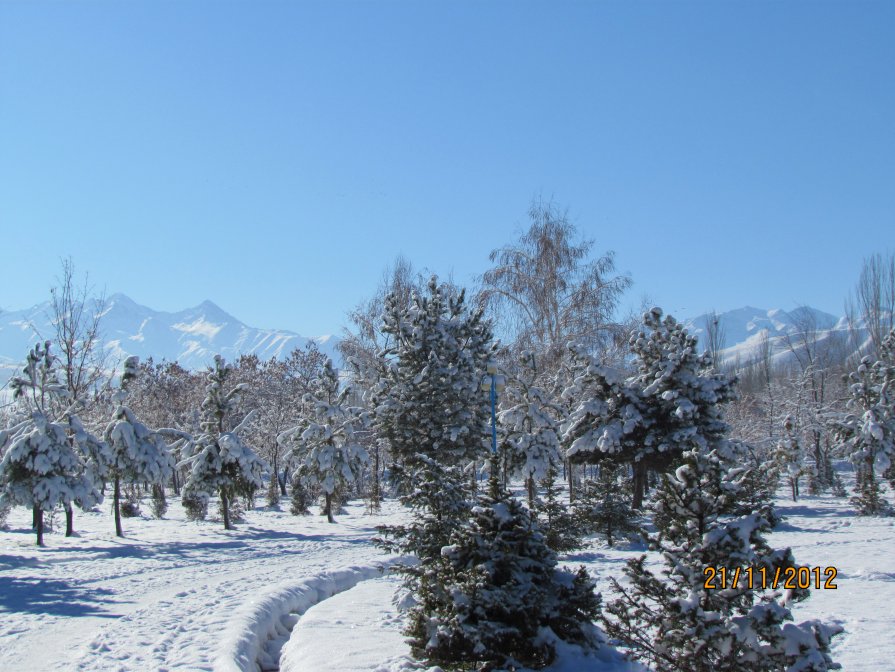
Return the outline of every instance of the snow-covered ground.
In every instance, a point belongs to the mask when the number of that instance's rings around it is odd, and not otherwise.
[[[266,625],[252,605],[276,592],[317,579],[343,567],[370,568],[385,558],[369,543],[382,519],[364,515],[362,506],[348,506],[335,526],[318,516],[293,517],[287,512],[260,510],[246,512],[246,522],[229,532],[216,522],[187,523],[178,502],[173,500],[166,520],[124,519],[126,539],[115,538],[113,522],[104,505],[102,513],[75,513],[76,537],[66,538],[61,533],[47,534],[45,548],[35,547],[28,511],[18,507],[9,514],[8,531],[0,532],[0,670],[183,670],[224,669],[222,654],[242,651],[238,624],[253,627]],[[321,598],[343,586],[345,577],[321,589]],[[384,519],[401,515],[396,504],[386,502]]]
[[[186,523],[178,502],[173,499],[166,520],[124,519],[126,539],[117,539],[106,505],[99,513],[76,513],[78,536],[67,539],[59,532],[46,535],[46,548],[35,548],[29,512],[19,507],[10,513],[7,530],[0,532],[0,670],[238,670],[260,662],[265,668],[307,672],[396,671],[411,669],[392,598],[399,583],[381,573],[379,566],[390,560],[370,544],[377,525],[407,517],[398,504],[387,501],[380,516],[365,515],[362,504],[349,505],[333,526],[317,515],[300,517],[261,508],[246,513],[246,521],[228,533],[216,522]],[[796,504],[781,499],[778,506],[787,519],[771,537],[773,546],[791,545],[799,563],[837,568],[836,590],[814,590],[810,599],[794,608],[796,620],[818,618],[843,625],[847,632],[834,641],[834,656],[846,672],[895,670],[895,644],[891,636],[895,598],[895,519],[855,517],[844,499],[808,496]],[[608,576],[619,575],[626,559],[642,552],[638,547],[610,549],[596,540],[589,547],[563,558],[568,565],[586,564],[608,597]],[[567,650],[552,670],[630,670],[634,667],[605,660],[584,662]]]

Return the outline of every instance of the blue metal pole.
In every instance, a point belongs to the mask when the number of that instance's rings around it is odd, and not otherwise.
[[[492,423],[492,453],[496,455],[496,413],[495,409],[496,405],[496,378],[493,373],[491,376],[491,386],[490,390]]]

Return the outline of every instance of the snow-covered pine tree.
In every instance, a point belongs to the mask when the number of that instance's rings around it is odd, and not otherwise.
[[[847,402],[848,414],[837,422],[834,431],[841,450],[848,454],[856,469],[856,492],[853,501],[861,514],[876,515],[887,511],[891,508],[882,495],[878,474],[885,473],[895,461],[895,328],[883,340],[879,347],[879,359],[875,361],[865,356],[855,371],[848,375],[850,397]]]
[[[484,320],[481,309],[470,313],[466,306],[465,292],[437,282],[433,275],[428,284],[428,295],[414,293],[408,307],[395,294],[386,298],[382,330],[387,338],[387,345],[381,354],[386,360],[385,373],[373,392],[375,424],[379,438],[388,440],[393,458],[399,463],[412,467],[420,455],[430,456],[448,465],[466,466],[487,454],[489,437],[482,431],[490,419],[489,399],[480,389],[480,382],[494,351],[490,324]]]
[[[548,469],[545,478],[541,481],[542,497],[537,500],[534,509],[539,525],[548,547],[556,552],[567,552],[581,547],[582,541],[578,522],[573,514],[560,498],[561,493],[556,481],[558,473],[556,466],[552,465]]]
[[[449,543],[453,533],[468,519],[471,506],[472,494],[465,481],[462,470],[458,467],[449,467],[421,453],[414,462],[414,474],[401,476],[415,483],[416,487],[411,491],[401,496],[401,502],[414,513],[411,525],[381,526],[377,528],[382,536],[376,540],[377,545],[389,551],[416,556],[423,564],[440,561],[441,557],[441,548]],[[416,574],[416,567],[405,568],[405,573],[412,576]],[[396,464],[395,469],[402,470],[407,468]]]
[[[805,460],[806,455],[799,436],[796,430],[792,417],[787,415],[783,423],[783,434],[777,445],[776,460],[781,471],[785,476],[790,487],[791,495],[794,502],[798,500],[799,494],[799,480],[806,470]]]
[[[19,420],[0,433],[0,507],[17,504],[33,508],[36,527],[37,545],[43,545],[43,514],[58,505],[69,506],[75,503],[87,509],[102,501],[102,494],[69,439],[70,414],[65,404],[68,397],[67,391],[57,378],[55,357],[50,353],[50,342],[35,346],[28,354],[23,374],[12,379],[11,388],[18,407]],[[83,442],[99,443],[84,432]],[[84,429],[75,418],[75,428]]]
[[[630,647],[632,655],[648,663],[657,672],[753,672],[789,670],[819,672],[838,668],[829,655],[830,639],[842,629],[815,620],[793,625],[789,604],[807,598],[808,590],[790,589],[784,597],[763,587],[797,566],[790,550],[773,550],[763,535],[771,530],[766,508],[746,515],[730,515],[739,497],[743,470],[729,468],[732,457],[723,441],[713,449],[695,448],[683,454],[683,463],[671,474],[665,475],[652,505],[657,521],[662,521],[658,533],[650,537],[651,547],[661,552],[666,566],[663,579],[645,565],[646,556],[629,561],[625,570],[629,586],[612,579],[618,598],[606,605],[604,620],[607,633]]]
[[[453,532],[450,544],[441,549],[442,560],[437,597],[415,621],[416,628],[409,633],[412,650],[431,664],[452,665],[471,663],[484,666],[475,669],[516,669],[522,665],[538,669],[552,662],[558,640],[597,650],[603,641],[593,622],[600,612],[600,599],[583,567],[576,573],[556,568],[556,555],[547,545],[531,513],[499,486],[496,474],[492,474],[489,490],[472,509],[470,519]]]
[[[81,462],[84,473],[93,485],[93,489],[87,492],[84,499],[76,498],[73,503],[85,510],[89,510],[102,501],[103,497],[97,499],[93,494],[94,489],[102,493],[110,475],[113,456],[109,445],[86,429],[79,416],[70,409],[65,415],[68,425],[67,431],[71,445]],[[70,537],[73,533],[73,516],[68,514],[66,535]]]
[[[502,401],[502,408],[497,417],[503,437],[503,445],[508,449],[511,473],[524,479],[527,489],[529,508],[534,510],[536,497],[536,482],[545,478],[550,467],[561,463],[559,438],[557,433],[559,423],[544,390],[537,386],[538,370],[534,353],[530,351],[523,351],[520,355],[517,372],[509,378]]]
[[[201,434],[183,450],[187,455],[178,466],[189,466],[189,472],[183,491],[184,505],[190,507],[198,512],[207,508],[208,501],[215,493],[220,496],[221,511],[225,529],[231,529],[229,511],[231,500],[247,487],[260,488],[263,484],[262,477],[268,469],[267,465],[240,437],[240,433],[251,419],[251,413],[232,429],[227,429],[245,385],[238,385],[226,391],[227,380],[232,370],[218,354],[207,375],[206,396],[201,407]]]
[[[122,480],[129,483],[148,483],[156,488],[162,487],[173,472],[174,460],[163,438],[138,421],[134,413],[126,404],[130,385],[139,375],[139,358],[129,357],[125,360],[120,389],[113,398],[116,404],[112,418],[104,431],[104,438],[112,453],[111,475],[113,480],[113,502],[116,536],[123,537],[120,506]],[[155,504],[154,509],[159,510],[159,504]],[[154,502],[159,498],[154,493]]]
[[[775,497],[780,477],[780,468],[773,456],[768,457],[766,451],[758,450],[750,444],[736,440],[728,440],[728,446],[741,470],[737,500],[731,512],[735,515],[742,515],[764,510],[772,528],[779,524],[779,517],[771,503]]]
[[[566,357],[565,387],[561,396],[568,410],[561,428],[562,445],[569,463],[626,464],[631,462],[636,449],[633,434],[643,419],[640,413],[641,399],[636,386],[628,385],[617,370],[601,364],[594,356],[573,344],[568,345]],[[637,463],[633,468],[637,474]]]
[[[585,534],[598,533],[604,535],[610,548],[618,538],[640,531],[636,513],[630,506],[625,487],[620,478],[620,468],[606,461],[601,464],[597,479],[584,479],[574,506],[574,512],[579,522],[579,528]]]
[[[311,495],[298,470],[293,476],[291,483],[291,496],[290,513],[295,516],[310,514],[309,508],[312,502]]]
[[[293,445],[284,455],[285,461],[294,456],[300,460],[300,467],[295,475],[307,486],[317,486],[324,493],[324,513],[330,523],[335,522],[333,515],[334,494],[338,491],[345,492],[361,477],[363,468],[368,458],[366,450],[354,440],[354,429],[359,420],[356,411],[347,404],[350,391],[347,387],[340,393],[338,376],[328,358],[321,375],[313,385],[310,399],[311,417],[304,423],[281,434],[277,441]]]
[[[453,534],[470,518],[472,494],[460,468],[446,466],[421,453],[413,462],[413,474],[398,474],[399,480],[416,486],[401,496],[401,502],[413,512],[412,521],[409,525],[381,526],[377,528],[381,536],[374,541],[380,548],[416,559],[411,562],[398,565],[394,570],[404,577],[403,589],[412,597],[412,604],[408,612],[405,631],[417,649],[424,650],[431,616],[451,599],[444,586],[445,559],[442,555],[442,548],[449,544]],[[393,469],[403,471],[405,467],[394,465]]]
[[[634,488],[633,507],[639,509],[642,504],[647,469],[664,472],[676,463],[684,451],[694,447],[706,448],[725,435],[728,428],[722,417],[721,405],[735,398],[735,378],[714,372],[710,354],[698,352],[696,338],[671,316],[663,317],[661,308],[653,308],[643,314],[643,329],[633,334],[629,340],[636,368],[635,374],[621,382],[611,371],[592,362],[580,368],[581,372],[572,387],[580,402],[565,425],[563,440],[569,458],[578,461],[600,461],[607,458],[632,463],[634,468]]]

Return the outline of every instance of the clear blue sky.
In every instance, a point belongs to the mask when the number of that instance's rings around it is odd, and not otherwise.
[[[747,305],[790,308],[802,302],[838,314],[866,255],[895,248],[895,2],[520,3],[516,2],[130,2],[0,3],[0,307],[16,310],[44,300],[65,255],[97,285],[158,309],[174,310],[211,299],[252,326],[288,328],[309,335],[338,332],[347,310],[372,292],[385,266],[398,254],[464,284],[488,267],[487,252],[518,237],[533,197],[553,198],[600,250],[611,249],[635,282],[627,303],[637,305],[642,294],[682,317]]]

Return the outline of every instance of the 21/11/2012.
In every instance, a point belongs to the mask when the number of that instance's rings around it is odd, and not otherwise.
[[[817,589],[838,589],[834,581],[839,571],[834,567],[779,567],[772,571],[765,567],[740,567],[732,568],[708,566],[704,570],[704,589],[710,590],[740,587],[748,589],[807,589],[813,586]],[[745,582],[745,586],[740,586],[741,579]],[[732,579],[728,585],[728,578]],[[822,574],[826,579],[821,579]]]

